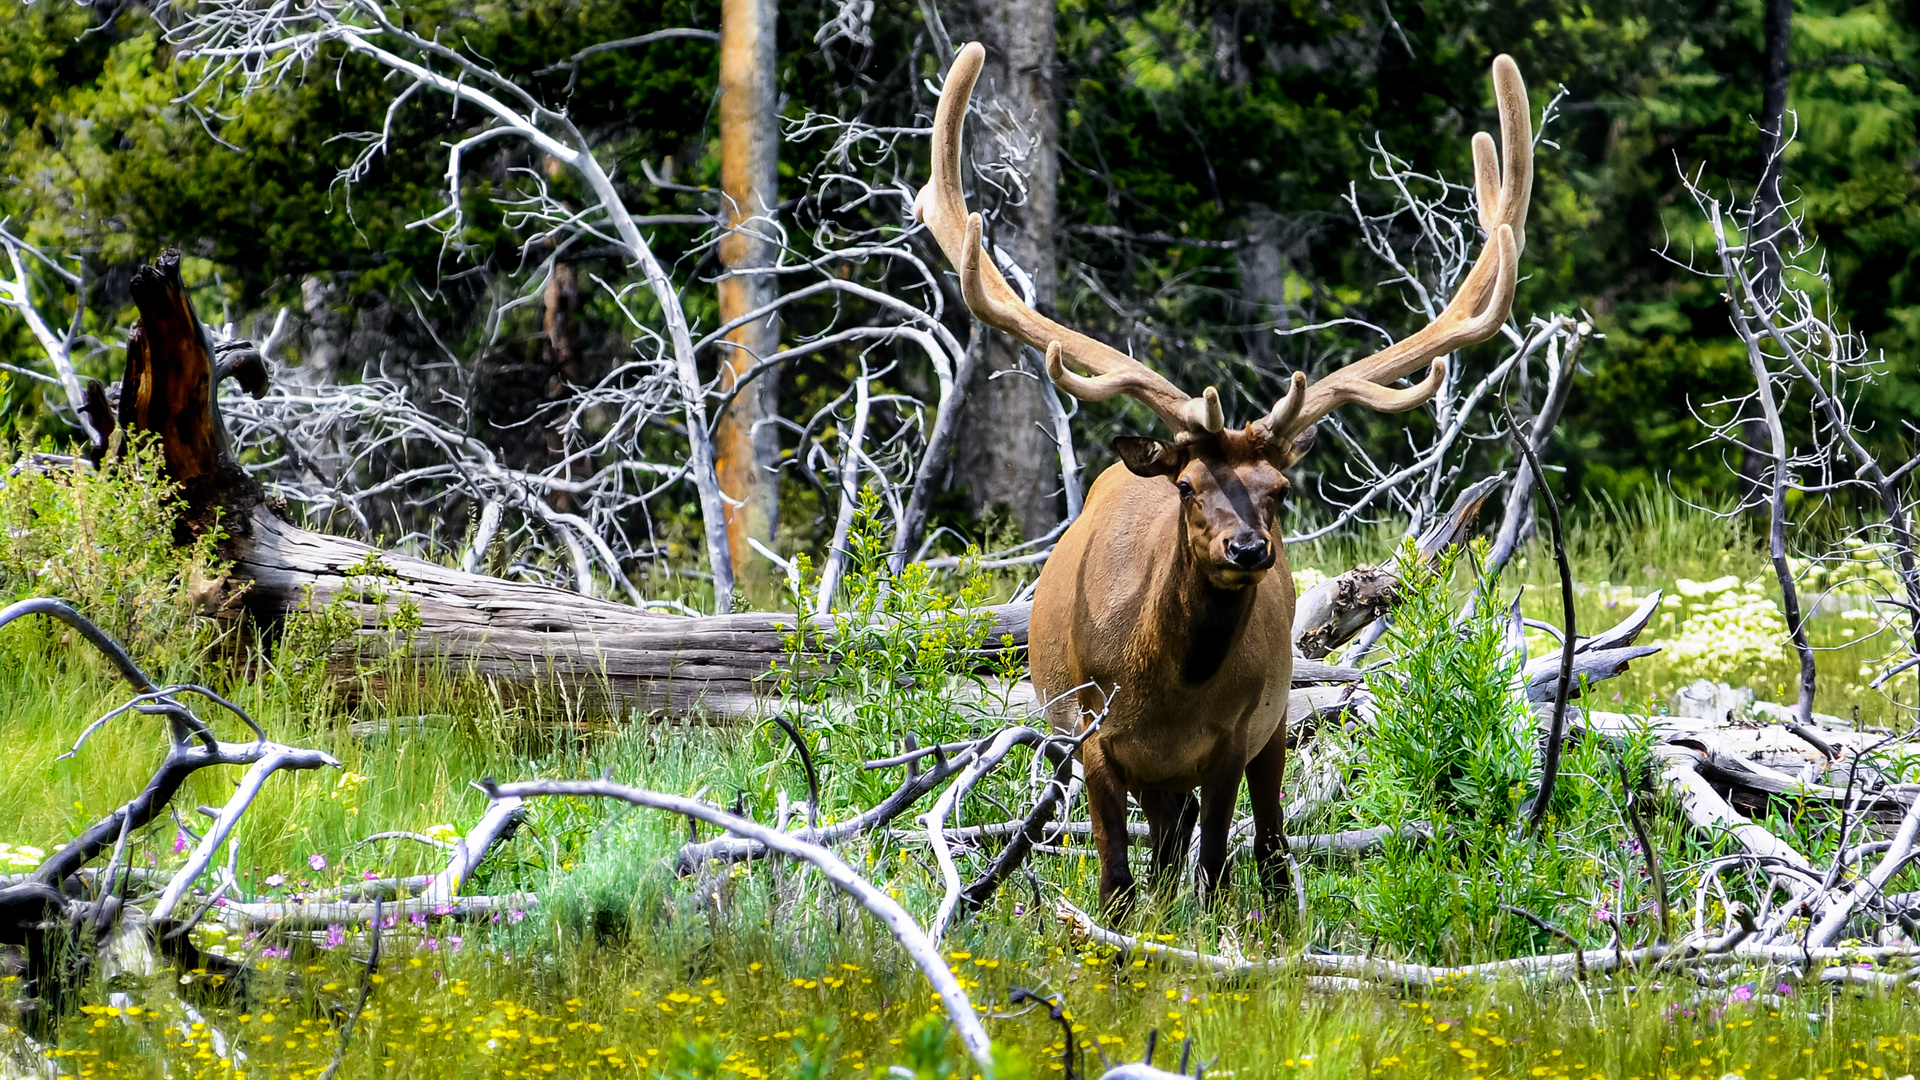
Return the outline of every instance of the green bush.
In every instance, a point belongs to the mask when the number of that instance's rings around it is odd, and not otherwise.
[[[1565,947],[1517,911],[1554,921],[1594,946],[1606,943],[1616,924],[1592,919],[1595,909],[1617,914],[1621,926],[1639,935],[1652,926],[1652,890],[1644,859],[1622,815],[1619,756],[1636,785],[1644,778],[1650,754],[1640,739],[1616,747],[1597,739],[1577,740],[1567,747],[1544,830],[1534,835],[1518,832],[1519,813],[1537,786],[1539,738],[1533,713],[1513,690],[1521,661],[1506,649],[1503,604],[1495,582],[1480,582],[1461,560],[1444,559],[1437,568],[1409,573],[1387,642],[1395,661],[1368,681],[1379,709],[1371,725],[1354,735],[1359,768],[1348,812],[1364,824],[1423,822],[1430,836],[1392,841],[1383,856],[1356,863],[1351,874],[1320,879],[1319,890],[1346,899],[1355,910],[1346,934],[1351,942],[1388,943],[1428,961],[1465,962]],[[1472,614],[1459,615],[1468,594],[1474,598]]]
[[[1407,575],[1388,645],[1396,659],[1389,671],[1368,678],[1379,710],[1367,751],[1370,782],[1429,809],[1494,825],[1510,820],[1520,804],[1532,762],[1535,729],[1528,709],[1511,691],[1521,663],[1506,647],[1501,605],[1495,601],[1491,584],[1479,592],[1475,614],[1456,625],[1452,558],[1429,570],[1409,556],[1401,564],[1420,567]]]
[[[131,650],[137,661],[159,670],[191,666],[201,659],[217,633],[216,624],[195,612],[196,601],[223,572],[215,553],[220,534],[214,529],[181,544],[174,527],[179,510],[178,487],[164,476],[162,452],[151,439],[135,438],[123,454],[94,469],[81,460],[69,465],[43,456],[20,456],[18,449],[0,442],[0,459],[13,464],[0,479],[0,596],[7,604],[34,596],[64,599]],[[36,649],[65,633],[48,623],[36,630],[14,629],[0,641],[0,649]]]

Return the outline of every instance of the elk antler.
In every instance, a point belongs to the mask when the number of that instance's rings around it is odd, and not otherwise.
[[[1193,398],[1141,363],[1111,347],[1051,321],[1020,299],[981,247],[981,217],[967,212],[959,178],[961,129],[970,96],[984,61],[984,47],[974,42],[961,49],[948,74],[937,109],[932,150],[932,175],[915,200],[915,211],[958,272],[966,305],[984,323],[1046,353],[1048,374],[1062,390],[1082,400],[1099,401],[1127,393],[1152,409],[1180,438],[1221,431],[1225,422],[1216,390],[1209,386],[1200,398]]]
[[[1350,364],[1309,387],[1303,374],[1295,372],[1290,388],[1268,415],[1248,428],[1282,445],[1342,404],[1360,403],[1381,412],[1398,412],[1416,408],[1434,397],[1445,379],[1445,354],[1492,337],[1508,316],[1517,277],[1517,259],[1524,246],[1524,227],[1532,181],[1532,134],[1527,90],[1514,60],[1503,53],[1492,62],[1492,74],[1501,126],[1504,160],[1496,151],[1492,137],[1478,132],[1472,140],[1479,219],[1490,240],[1447,308],[1426,327],[1384,350]],[[1428,376],[1413,387],[1394,389],[1390,384],[1432,362]]]

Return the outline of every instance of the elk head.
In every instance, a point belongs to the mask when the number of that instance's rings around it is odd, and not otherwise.
[[[1094,403],[1127,393],[1155,412],[1174,434],[1167,440],[1123,436],[1114,443],[1121,460],[1137,476],[1166,478],[1180,493],[1185,552],[1217,587],[1256,585],[1280,557],[1272,523],[1289,486],[1284,473],[1312,448],[1317,421],[1343,404],[1358,403],[1380,412],[1405,412],[1432,400],[1445,382],[1447,353],[1493,337],[1507,317],[1514,291],[1532,180],[1532,134],[1526,89],[1514,61],[1502,54],[1491,66],[1504,145],[1498,153],[1491,135],[1477,132],[1472,142],[1478,215],[1489,241],[1445,311],[1421,330],[1310,385],[1304,373],[1294,372],[1288,390],[1266,415],[1239,429],[1226,428],[1218,392],[1211,386],[1194,398],[1128,355],[1048,319],[1019,298],[981,246],[982,218],[967,211],[958,176],[962,123],[985,50],[976,42],[961,49],[946,78],[934,125],[931,177],[913,207],[958,272],[964,301],[980,321],[1046,353],[1046,370],[1060,390]],[[1410,387],[1392,385],[1424,367],[1428,374]]]

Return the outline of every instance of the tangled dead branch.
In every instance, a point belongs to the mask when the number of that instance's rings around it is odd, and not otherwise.
[[[90,735],[117,716],[157,716],[167,721],[168,751],[148,782],[135,796],[58,848],[26,880],[0,888],[0,942],[23,947],[27,952],[26,1007],[45,1023],[60,1015],[69,992],[89,977],[100,944],[114,939],[121,924],[141,929],[146,950],[174,956],[197,956],[197,951],[175,929],[174,912],[271,774],[284,769],[338,768],[341,764],[326,752],[274,743],[242,709],[206,688],[191,684],[156,686],[124,648],[66,603],[50,599],[30,599],[0,610],[0,628],[31,614],[59,619],[104,654],[134,691],[134,698],[87,726],[68,753],[81,753]],[[128,836],[159,819],[190,776],[203,769],[224,765],[249,766],[240,787],[185,865],[170,876],[151,912],[130,910],[126,902],[133,876],[121,871]],[[222,741],[186,701],[190,694],[211,701],[252,729],[257,738],[244,743]],[[96,901],[70,897],[68,888],[89,863],[111,848],[113,854],[106,870],[94,878]]]
[[[898,903],[821,845],[752,822],[693,799],[624,786],[607,781],[530,781],[500,785],[489,778],[481,783],[491,799],[506,800],[556,796],[613,798],[637,806],[663,810],[714,825],[785,856],[801,860],[819,870],[836,887],[850,896],[885,926],[933,986],[975,1064],[990,1078],[994,1072],[991,1043],[979,1022],[969,998],[940,955],[932,939]]]

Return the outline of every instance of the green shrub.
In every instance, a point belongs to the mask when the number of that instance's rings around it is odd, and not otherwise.
[[[1370,781],[1424,808],[1495,825],[1510,820],[1520,804],[1534,755],[1534,726],[1528,708],[1512,691],[1521,663],[1506,647],[1501,605],[1494,601],[1491,585],[1480,593],[1475,615],[1455,624],[1454,561],[1446,558],[1437,569],[1419,568],[1408,575],[1387,644],[1397,660],[1388,672],[1368,678],[1379,710],[1366,751]],[[1418,565],[1410,556],[1401,565]]]
[[[909,733],[924,742],[966,739],[1002,722],[1010,714],[1003,693],[1025,666],[1008,646],[998,670],[983,670],[981,656],[993,623],[984,609],[993,588],[985,574],[964,571],[951,580],[915,563],[894,574],[888,564],[890,533],[878,495],[868,489],[849,534],[847,571],[826,626],[805,621],[818,583],[804,555],[795,561],[797,572],[788,582],[788,603],[803,620],[788,638],[789,664],[776,680],[788,719],[798,728],[825,739],[854,782],[856,797],[867,800],[881,796],[892,781],[871,775],[860,777],[859,760],[894,752]]]
[[[219,534],[214,529],[184,544],[177,543],[178,487],[164,477],[162,453],[152,439],[136,437],[122,455],[94,469],[79,461],[71,465],[18,455],[17,449],[0,442],[0,459],[13,464],[0,479],[0,599],[8,603],[31,597],[62,598],[129,648],[139,662],[161,670],[189,666],[201,659],[217,632],[216,624],[195,613],[196,594],[224,572],[215,555]],[[65,632],[37,619],[40,628],[9,630],[0,649],[36,648]]]
[[[1431,836],[1393,841],[1382,856],[1355,863],[1351,874],[1319,879],[1317,889],[1352,904],[1345,935],[1349,945],[1387,943],[1428,961],[1467,962],[1562,948],[1564,944],[1517,913],[1516,908],[1557,923],[1592,945],[1605,944],[1616,924],[1593,920],[1595,909],[1613,913],[1636,934],[1651,928],[1652,891],[1643,856],[1622,816],[1618,755],[1639,784],[1651,758],[1643,739],[1615,747],[1595,738],[1572,742],[1566,750],[1544,830],[1525,836],[1516,829],[1520,811],[1537,786],[1539,738],[1532,711],[1514,690],[1521,663],[1505,646],[1504,612],[1496,584],[1467,579],[1467,562],[1447,559],[1436,568],[1409,574],[1387,643],[1395,662],[1368,681],[1379,709],[1371,725],[1354,735],[1360,767],[1348,812],[1364,824],[1424,822]],[[1472,615],[1458,614],[1470,590],[1475,600]]]

